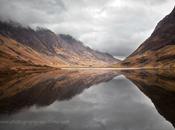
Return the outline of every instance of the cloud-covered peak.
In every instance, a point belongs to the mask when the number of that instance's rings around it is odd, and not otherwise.
[[[119,56],[127,56],[145,40],[150,34],[156,25],[158,21],[170,12],[173,8],[174,4],[174,0],[97,0],[34,0],[0,0],[0,16],[1,20],[13,20],[20,23],[34,27],[40,26],[49,28],[57,33],[69,34],[77,38],[82,41],[87,45],[95,49],[108,52],[114,55]]]

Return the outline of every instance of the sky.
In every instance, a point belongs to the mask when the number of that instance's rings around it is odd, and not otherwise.
[[[13,20],[14,21],[22,24],[25,26],[30,26],[34,28],[38,26],[48,28],[56,33],[69,34],[76,38],[84,43],[84,45],[89,46],[94,49],[97,50],[110,53],[114,56],[121,57],[125,57],[132,53],[140,44],[150,36],[156,25],[161,19],[171,12],[174,6],[174,0],[0,0],[0,19],[3,21]]]

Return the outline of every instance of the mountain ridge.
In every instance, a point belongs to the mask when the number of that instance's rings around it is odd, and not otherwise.
[[[116,59],[111,55],[107,53],[103,53],[92,49],[84,45],[81,41],[77,40],[71,36],[70,35],[62,34],[57,34],[48,29],[39,27],[35,30],[34,30],[29,27],[23,27],[19,24],[3,22],[0,21],[0,36],[1,34],[0,40],[3,41],[8,41],[14,40],[12,43],[14,47],[15,49],[15,47],[13,43],[16,42],[18,43],[18,46],[25,46],[29,48],[31,48],[34,53],[38,53],[39,57],[43,57],[40,59],[46,58],[46,59],[42,61],[47,61],[45,65],[53,67],[104,67],[108,67],[112,64],[120,61]],[[40,62],[36,62],[34,63],[40,65]]]
[[[161,20],[157,25],[155,29],[149,38],[144,42],[130,55],[123,61],[122,60],[121,64],[118,64],[118,66],[123,67],[143,67],[147,68],[151,67],[152,68],[156,67],[161,68],[174,68],[175,66],[175,8],[174,8],[171,13]]]

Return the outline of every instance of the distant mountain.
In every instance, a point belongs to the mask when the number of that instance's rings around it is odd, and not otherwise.
[[[96,51],[86,46],[84,46],[82,42],[75,39],[72,36],[63,34],[56,34],[53,32],[47,29],[43,28],[38,28],[34,30],[29,27],[24,27],[19,24],[12,22],[0,22],[0,50],[2,55],[0,55],[0,60],[5,64],[3,65],[1,63],[0,67],[6,67],[8,66],[4,66],[6,63],[10,66],[16,65],[21,63],[21,62],[25,62],[26,64],[43,65],[55,67],[106,67],[118,62],[119,61],[109,54]]]
[[[160,21],[152,34],[138,49],[123,61],[121,65],[127,67],[161,67],[170,68],[175,67],[175,7],[174,10],[162,20]]]

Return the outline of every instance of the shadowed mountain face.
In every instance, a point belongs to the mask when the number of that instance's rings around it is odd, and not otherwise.
[[[175,71],[173,70],[131,70],[129,71],[122,71],[122,74],[124,74],[126,78],[127,78],[133,82],[143,93],[151,99],[159,113],[169,121],[175,126],[175,84]]]
[[[54,70],[56,71],[51,71],[44,73],[36,73],[22,74],[20,73],[6,76],[0,75],[0,109],[0,113],[12,113],[18,111],[23,108],[29,107],[34,105],[41,106],[47,106],[51,104],[57,100],[57,101],[68,100],[75,96],[76,95],[82,93],[85,89],[90,87],[95,84],[98,84],[102,82],[106,82],[110,80],[118,74],[117,72],[109,70],[100,70],[102,71],[96,70]]]
[[[45,65],[55,67],[68,67],[72,66],[81,67],[104,67],[109,66],[114,63],[118,63],[116,62],[120,61],[114,58],[110,55],[106,53],[102,53],[91,49],[91,48],[84,46],[83,43],[79,41],[68,35],[66,35],[62,34],[58,35],[48,29],[38,28],[34,30],[28,27],[22,27],[22,26],[12,22],[7,23],[3,22],[0,22],[0,50],[3,55],[0,55],[1,61],[2,62],[8,62],[6,61],[2,61],[8,57],[12,57],[13,60],[21,60],[22,62],[26,62],[29,64]],[[12,65],[13,64],[15,62],[9,59],[9,63],[10,61]],[[7,48],[4,50],[5,46]],[[14,54],[15,52],[15,56],[13,56]],[[9,56],[6,55],[7,53]],[[6,57],[4,57],[5,54]]]
[[[164,67],[168,68],[175,67],[175,7],[174,10],[162,20],[160,21],[152,34],[138,49],[122,62],[122,65],[127,67]]]

